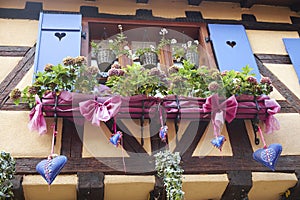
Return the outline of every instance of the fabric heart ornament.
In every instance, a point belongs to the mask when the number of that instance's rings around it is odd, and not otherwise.
[[[119,130],[118,132],[112,135],[110,139],[110,141],[114,146],[118,147],[119,144],[122,137],[122,134]]]
[[[52,183],[65,165],[67,161],[67,157],[62,155],[60,156],[50,155],[48,158],[43,160],[36,165],[36,171],[41,174],[42,177],[47,181],[48,185],[51,185]]]
[[[159,133],[159,137],[161,138],[161,141],[166,142],[167,136],[168,126],[162,126]]]
[[[253,153],[253,157],[256,161],[261,163],[265,166],[269,168],[274,171],[275,171],[275,167],[277,163],[277,161],[282,151],[282,145],[278,144],[272,144],[267,147],[262,148],[257,150]]]
[[[222,149],[222,147],[225,141],[226,141],[225,136],[221,135],[217,136],[213,139],[211,141],[212,144],[221,151]]]

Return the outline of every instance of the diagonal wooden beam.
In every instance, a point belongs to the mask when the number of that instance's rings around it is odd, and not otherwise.
[[[21,80],[33,65],[34,61],[35,49],[35,45],[28,50],[23,58],[15,67],[5,78],[0,84],[0,109],[2,106],[9,97],[10,92],[14,89]]]
[[[143,3],[147,4],[148,2],[148,0],[136,0],[136,3]]]
[[[26,53],[31,47],[21,46],[0,46],[0,56],[8,56],[19,57],[23,57]]]
[[[202,1],[203,0],[188,0],[188,5],[192,5],[199,6]]]
[[[300,99],[285,85],[279,80],[277,76],[276,76],[261,62],[257,56],[255,56],[256,62],[258,66],[260,73],[264,76],[266,76],[270,78],[271,79],[274,86],[281,94],[293,107],[299,114],[300,112]]]

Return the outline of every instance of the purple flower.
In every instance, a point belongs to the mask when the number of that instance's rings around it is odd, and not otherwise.
[[[21,91],[17,88],[13,90],[10,95],[11,99],[14,100],[20,99],[21,95]]]
[[[119,76],[119,70],[114,68],[110,68],[112,69],[108,70],[108,75],[111,76]]]
[[[45,65],[44,71],[49,72],[53,71],[52,70],[53,65],[51,64],[46,64],[46,67]]]
[[[179,69],[179,67],[174,65],[172,66],[168,69],[169,73],[169,74],[178,73]]]
[[[92,66],[86,68],[87,75],[92,76],[97,75],[99,71],[98,67]]]
[[[70,66],[75,64],[75,59],[71,57],[67,57],[63,59],[63,64],[66,66]]]
[[[209,91],[215,92],[219,89],[219,85],[216,81],[212,81],[214,82],[211,82],[208,86]]]
[[[110,67],[116,69],[121,69],[121,65],[117,64],[119,63],[115,63]]]
[[[252,76],[249,76],[247,79],[247,81],[251,84],[257,85],[256,84],[258,83],[256,78]]]
[[[270,78],[268,77],[262,77],[261,81],[259,82],[262,84],[266,84],[271,85],[272,83]]]

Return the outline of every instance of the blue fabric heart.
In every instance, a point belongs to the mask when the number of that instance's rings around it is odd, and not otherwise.
[[[122,134],[119,130],[117,133],[111,136],[110,141],[111,143],[117,147],[119,145],[121,137],[122,137]]]
[[[223,145],[226,140],[225,137],[226,136],[220,135],[211,140],[211,143],[217,148],[221,151]]]
[[[272,170],[275,171],[275,167],[277,163],[277,161],[282,151],[282,145],[278,144],[272,144],[268,146],[270,147],[264,148],[262,148],[257,150],[253,153],[253,157],[256,161],[261,163]]]
[[[62,155],[61,156],[53,157],[54,156],[49,156],[48,159],[45,159],[40,162],[36,165],[36,171],[41,174],[41,175],[46,181],[50,186],[56,177],[60,172],[66,163],[67,161],[67,157]]]
[[[166,142],[167,136],[168,126],[162,126],[159,133],[159,137],[161,138],[161,141]]]

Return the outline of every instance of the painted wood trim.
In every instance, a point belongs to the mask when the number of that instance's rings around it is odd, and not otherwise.
[[[2,106],[9,97],[10,92],[14,89],[21,80],[30,69],[33,65],[34,61],[35,50],[35,46],[33,46],[27,52],[23,58],[16,66],[5,78],[0,84],[0,109]]]
[[[298,180],[295,186],[291,188],[288,189],[290,193],[290,197],[289,195],[288,198],[283,198],[283,200],[299,200],[300,198],[300,169],[297,169],[295,170],[296,174]]]
[[[226,174],[228,174],[229,184],[228,184],[226,189],[222,196],[221,200],[225,200],[242,199],[248,199],[248,194],[250,190],[252,187],[252,175],[251,171],[230,171]]]
[[[31,47],[23,46],[0,46],[0,56],[17,57],[23,57]]]
[[[269,77],[272,81],[273,85],[281,94],[299,114],[300,112],[300,99],[286,86],[265,66],[264,65],[259,59],[259,58],[256,57],[256,61],[260,72],[263,76],[265,76]]]
[[[217,68],[216,61],[212,46],[211,42],[209,42],[209,36],[207,24],[204,24],[204,23],[200,25],[199,37],[198,39],[200,44],[205,51],[208,55],[208,58],[211,59],[207,61],[209,61],[209,66],[207,67],[213,68]]]
[[[80,200],[93,200],[95,199],[99,200],[103,200],[104,198],[104,174],[100,172],[95,172],[83,173],[79,172],[81,173],[77,173],[78,178],[77,193],[77,199]]]
[[[291,64],[291,61],[288,55],[284,55],[268,54],[255,54],[256,57],[263,63],[281,64]]]

